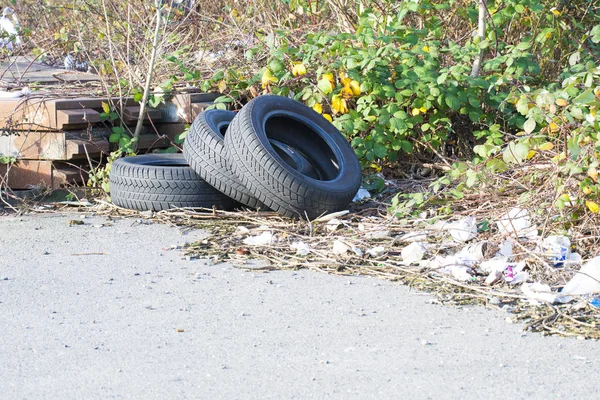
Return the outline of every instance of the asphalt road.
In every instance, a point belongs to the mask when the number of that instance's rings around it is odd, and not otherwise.
[[[68,221],[81,215],[0,216],[0,370],[2,399],[309,399],[554,399],[599,399],[600,343],[523,333],[520,325],[506,323],[507,314],[477,307],[453,308],[432,304],[431,297],[409,291],[406,287],[372,278],[331,276],[309,271],[260,273],[243,271],[227,264],[212,265],[204,260],[183,260],[177,250],[163,250],[171,245],[202,238],[202,231],[183,235],[175,228],[157,224],[146,225],[123,219],[104,226],[106,219],[92,216],[83,219],[84,225],[69,225]]]

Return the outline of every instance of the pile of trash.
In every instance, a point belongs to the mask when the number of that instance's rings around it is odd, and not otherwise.
[[[479,221],[472,215],[451,222],[418,220],[408,222],[373,214],[372,209],[354,213],[344,211],[327,215],[308,223],[297,222],[292,225],[280,219],[258,218],[255,214],[244,223],[233,224],[201,242],[187,245],[184,252],[188,258],[211,257],[216,261],[232,261],[251,270],[251,258],[265,261],[260,268],[269,269],[309,268],[330,273],[370,275],[400,281],[438,295],[448,303],[465,304],[469,298],[477,303],[495,306],[514,315],[514,321],[526,322],[529,329],[555,334],[600,338],[596,324],[600,322],[600,257],[584,260],[576,251],[568,236],[560,235],[540,236],[531,214],[526,209],[515,207],[492,221]],[[243,213],[235,216],[244,219]]]

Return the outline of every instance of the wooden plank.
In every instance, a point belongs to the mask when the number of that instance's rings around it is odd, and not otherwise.
[[[0,155],[12,156],[21,159],[34,159],[63,160],[67,159],[65,141],[65,134],[62,132],[15,132],[6,136],[0,136]]]
[[[131,124],[136,123],[139,118],[140,110],[140,106],[128,106],[123,108],[124,113],[123,116],[123,121],[127,124]],[[162,118],[162,113],[160,109],[148,108],[145,116],[144,117],[144,121],[148,121],[151,119],[154,123],[159,122]]]
[[[67,110],[56,110],[57,129],[65,129],[69,127],[69,125],[80,124],[91,124],[95,123],[100,122],[100,113],[92,109],[72,109]]]
[[[67,139],[66,146],[66,160],[74,159],[87,158],[88,156],[91,158],[97,158],[103,154],[108,155],[110,152],[110,145],[107,139],[103,138],[90,140],[74,139]]]
[[[9,166],[0,163],[0,176],[5,180],[8,187],[12,189],[28,189],[34,186],[42,185],[49,188],[56,189],[62,186],[73,184],[82,183],[87,177],[86,168],[81,169],[47,160],[21,160]]]
[[[0,99],[0,129],[5,130],[32,130],[36,131],[51,130],[56,130],[56,100],[35,98],[18,98],[16,99]]]
[[[0,174],[6,181],[7,186],[12,189],[27,189],[33,186],[42,185],[48,187],[52,187],[53,183],[52,174],[52,161],[25,160],[21,160],[9,167],[3,164],[0,164]]]
[[[108,98],[105,97],[101,98],[84,98],[62,99],[56,100],[56,110],[83,109],[81,108],[90,109],[95,109],[99,111],[102,110],[102,104],[106,103],[110,105],[118,111],[121,103],[120,98]],[[129,97],[123,98],[122,102],[123,106],[134,106],[138,104],[133,98]]]

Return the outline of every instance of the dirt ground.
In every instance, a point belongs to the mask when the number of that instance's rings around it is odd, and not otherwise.
[[[329,398],[352,399],[410,398],[415,399],[503,399],[598,398],[599,343],[524,333],[519,325],[507,323],[507,314],[477,307],[453,308],[437,305],[430,296],[409,291],[406,287],[372,278],[331,276],[309,271],[260,273],[243,271],[228,264],[211,265],[207,260],[183,260],[178,250],[164,250],[170,246],[203,237],[199,230],[184,235],[172,226],[141,223],[132,218],[113,221],[95,216],[45,214],[0,217],[0,374],[3,384],[2,399],[186,398],[201,399]],[[72,224],[71,220],[83,221],[83,225]]]

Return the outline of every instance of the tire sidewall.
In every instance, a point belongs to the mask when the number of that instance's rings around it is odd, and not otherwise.
[[[345,138],[330,122],[310,108],[303,104],[286,97],[271,95],[266,95],[251,100],[255,103],[251,109],[251,119],[254,132],[261,145],[280,166],[296,177],[303,181],[308,185],[321,190],[336,192],[345,192],[351,190],[358,190],[361,178],[361,170],[357,157]],[[309,127],[314,132],[327,144],[339,162],[339,172],[334,180],[318,180],[305,175],[297,171],[287,164],[277,153],[269,141],[265,127],[266,121],[273,116],[281,116],[294,119]]]

